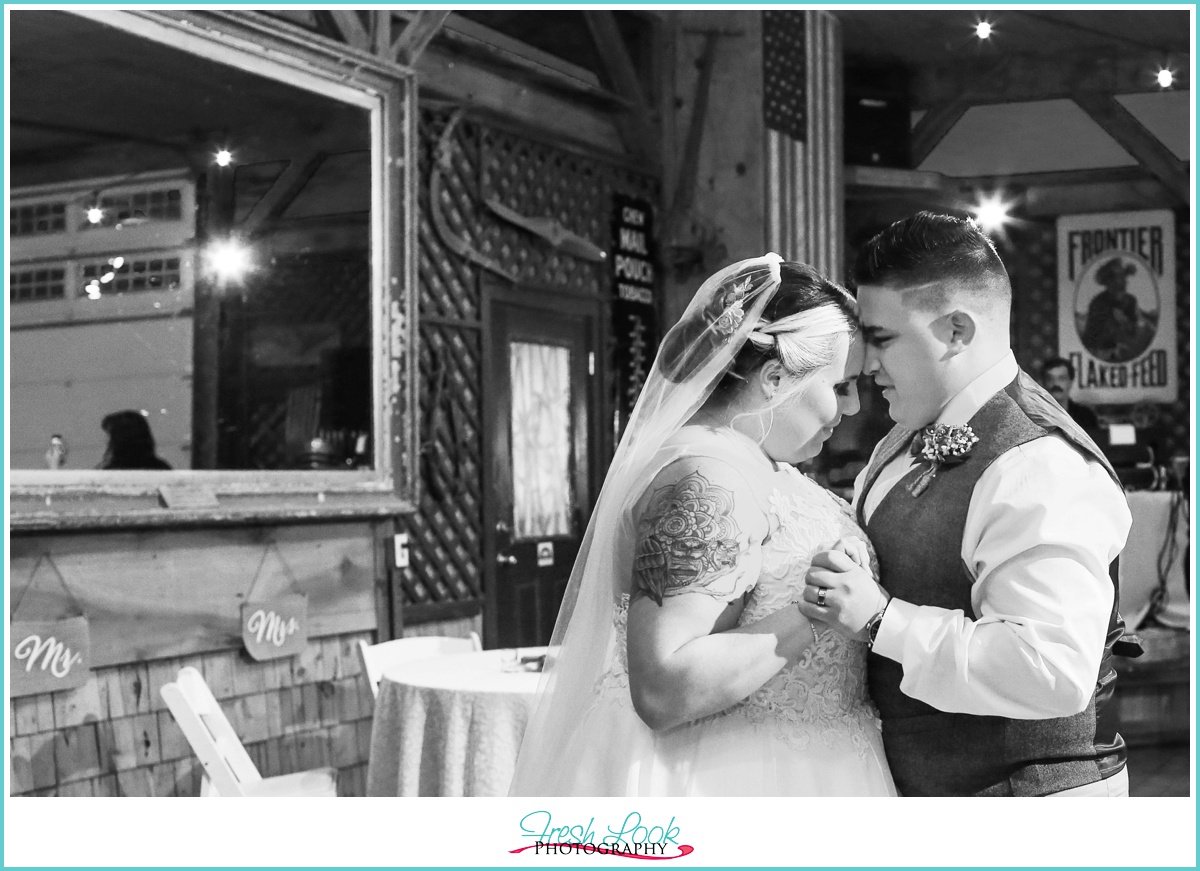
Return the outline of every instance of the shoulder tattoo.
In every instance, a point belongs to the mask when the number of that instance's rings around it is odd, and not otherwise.
[[[636,583],[635,595],[648,595],[660,606],[664,597],[689,590],[705,592],[707,587],[734,567],[740,554],[748,549],[748,536],[740,531],[734,516],[733,491],[709,482],[700,472],[693,472],[676,483],[660,489],[654,493],[639,524],[637,548],[633,564]]]

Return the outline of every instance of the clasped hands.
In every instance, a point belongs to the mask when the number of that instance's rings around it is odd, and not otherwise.
[[[806,574],[806,583],[798,607],[803,614],[815,623],[829,627],[846,637],[861,641],[867,641],[867,624],[887,603],[891,596],[878,584],[870,568],[869,553],[865,542],[855,536],[841,539],[830,548],[816,553]]]

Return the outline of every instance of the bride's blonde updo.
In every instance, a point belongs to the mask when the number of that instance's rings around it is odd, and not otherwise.
[[[833,361],[838,347],[838,336],[855,333],[859,324],[857,303],[844,288],[827,279],[807,264],[796,262],[780,263],[780,285],[716,389],[713,395],[726,394],[737,389],[748,377],[770,361],[777,360],[786,371],[799,381]]]
[[[681,383],[708,368],[710,361],[719,358],[722,347],[734,341],[741,344],[731,362],[724,368],[714,389],[715,393],[727,392],[770,360],[778,360],[786,371],[799,380],[828,363],[836,352],[838,335],[853,333],[858,327],[857,305],[848,292],[804,263],[778,262],[769,268],[758,261],[748,261],[750,268],[728,274],[712,290],[701,289],[683,317],[663,338],[656,361],[657,370],[668,382]],[[766,288],[773,293],[765,305],[755,301]],[[777,276],[777,287],[767,278]]]

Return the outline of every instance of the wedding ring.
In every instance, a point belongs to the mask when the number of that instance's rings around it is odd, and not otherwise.
[[[817,594],[816,599],[816,603],[818,607],[825,607],[826,605],[825,599],[826,595],[826,588],[819,588]]]

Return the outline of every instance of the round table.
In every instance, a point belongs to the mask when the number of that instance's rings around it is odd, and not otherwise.
[[[506,796],[541,675],[537,672],[513,671],[512,649],[440,656],[396,664],[384,670],[375,705],[366,789],[368,796]],[[543,654],[547,648],[520,648],[521,658]]]

